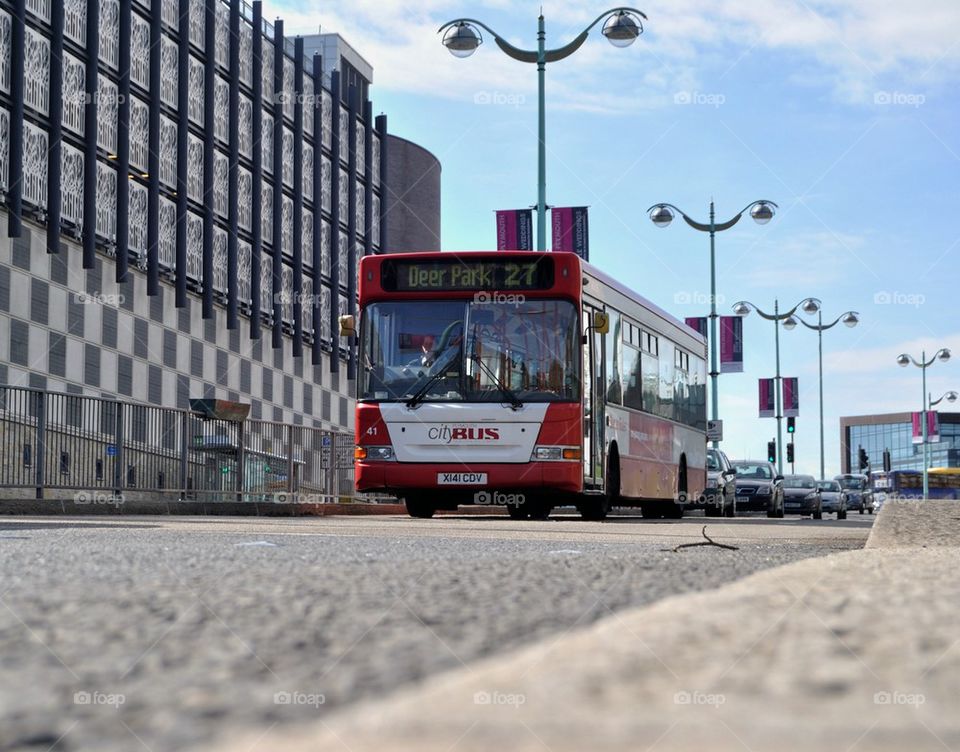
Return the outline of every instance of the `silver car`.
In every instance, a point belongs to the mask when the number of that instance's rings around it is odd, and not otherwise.
[[[837,520],[846,519],[847,515],[847,493],[836,480],[818,480],[817,484],[820,490],[821,498],[822,512],[826,514],[835,512]]]

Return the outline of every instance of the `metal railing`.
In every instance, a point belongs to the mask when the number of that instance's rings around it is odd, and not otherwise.
[[[106,497],[121,498],[133,492],[175,500],[263,501],[321,503],[354,499],[353,436],[348,433],[259,420],[231,421],[205,418],[198,412],[18,387],[0,386],[0,489],[33,489],[36,499],[43,499],[47,490],[73,490],[77,499]]]

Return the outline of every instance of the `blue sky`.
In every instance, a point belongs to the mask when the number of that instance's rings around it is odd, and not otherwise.
[[[779,215],[763,228],[746,219],[717,238],[718,298],[723,314],[743,298],[771,311],[775,297],[785,309],[810,295],[822,299],[826,321],[852,309],[861,313],[861,324],[854,329],[838,326],[824,334],[827,473],[839,471],[839,415],[921,409],[921,373],[895,365],[896,355],[953,347],[956,357],[927,370],[932,397],[960,387],[960,326],[956,306],[960,276],[960,98],[960,4],[953,0],[843,2],[839,0],[679,0],[637,6],[649,16],[643,36],[630,48],[615,49],[596,30],[575,56],[547,67],[547,201],[555,205],[590,205],[591,260],[678,317],[704,315],[709,287],[708,237],[677,221],[667,229],[655,228],[645,214],[651,204],[667,200],[703,222],[713,197],[720,222],[762,197],[779,203]],[[481,249],[495,246],[494,209],[528,206],[536,201],[536,67],[515,62],[500,52],[488,35],[475,56],[459,61],[444,50],[435,31],[445,21],[464,16],[479,18],[518,47],[534,47],[539,3],[427,0],[415,3],[272,0],[264,15],[284,17],[288,32],[338,31],[374,65],[374,111],[388,113],[390,131],[428,147],[442,162],[442,248]],[[720,410],[730,456],[762,455],[776,421],[757,418],[757,378],[774,375],[773,325],[752,314],[745,322],[745,372],[720,377]],[[782,373],[800,378],[801,403],[796,440],[799,471],[817,472],[819,461],[816,333],[800,327],[780,333]],[[546,2],[547,46],[560,46],[575,37],[608,4]]]

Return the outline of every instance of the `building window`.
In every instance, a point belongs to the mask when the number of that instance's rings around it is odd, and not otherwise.
[[[175,267],[176,251],[176,245],[177,213],[176,204],[168,198],[161,196],[159,204],[159,232],[158,255],[159,266],[163,269],[172,271]]]
[[[177,108],[178,92],[178,60],[179,52],[177,44],[164,34],[161,38],[161,91],[160,96],[163,103],[175,109]]]
[[[131,36],[129,41],[131,65],[130,73],[131,81],[145,89],[149,89],[150,39],[150,23],[134,12],[131,16]]]
[[[189,62],[188,118],[200,126],[204,126],[204,64],[191,55]]]
[[[45,115],[48,114],[49,102],[50,56],[50,43],[45,37],[28,26],[25,33],[24,86],[24,104],[29,107]]]
[[[116,240],[117,172],[113,168],[102,162],[97,162],[96,215],[96,234],[112,242]]]
[[[99,57],[110,69],[117,70],[119,63],[119,0],[99,0]]]
[[[78,227],[82,225],[83,216],[84,154],[79,150],[64,142],[61,151],[61,219]]]

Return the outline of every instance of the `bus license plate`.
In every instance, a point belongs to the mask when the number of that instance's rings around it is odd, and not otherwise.
[[[487,473],[461,472],[443,472],[438,474],[437,481],[438,485],[483,485],[487,483]]]

